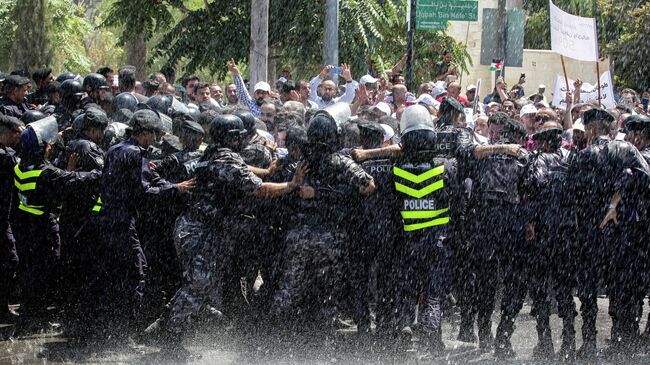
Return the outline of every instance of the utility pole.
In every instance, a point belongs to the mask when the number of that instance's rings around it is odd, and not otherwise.
[[[269,0],[251,0],[251,27],[249,77],[250,88],[252,89],[257,82],[262,81],[268,81],[268,40],[269,8]],[[250,90],[251,95],[255,90]]]
[[[324,65],[330,65],[339,66],[339,0],[326,0],[325,29],[324,40],[323,59]],[[335,78],[334,82],[338,82],[338,78]]]
[[[406,82],[407,90],[411,91],[413,90],[414,72],[414,37],[416,17],[416,0],[409,0],[408,10],[409,8],[408,16],[407,51],[406,78]]]
[[[502,70],[497,76],[501,76],[505,77],[505,72],[506,66],[505,67],[506,50],[506,28],[507,24],[506,1],[508,0],[498,0],[497,23],[497,47],[499,56],[502,61]]]

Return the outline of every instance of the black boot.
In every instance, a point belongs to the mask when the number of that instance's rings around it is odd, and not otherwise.
[[[479,346],[481,353],[486,353],[492,351],[494,339],[491,330],[492,324],[489,316],[478,316],[478,328],[479,342]]]
[[[575,334],[574,323],[573,318],[564,318],[563,321],[562,342],[561,347],[557,355],[559,361],[566,362],[574,362],[576,357],[575,340]]]
[[[470,311],[461,311],[461,319],[458,337],[457,338],[458,341],[470,343],[474,343],[478,340],[474,332],[474,317]]]
[[[510,339],[514,330],[514,325],[513,321],[506,316],[502,316],[501,320],[498,327],[494,343],[494,347],[495,351],[494,354],[496,358],[501,359],[511,359],[517,356],[512,347]]]
[[[537,326],[536,326],[538,338],[538,342],[533,351],[533,358],[539,360],[549,360],[555,357],[549,319],[548,306],[539,306],[537,316]]]

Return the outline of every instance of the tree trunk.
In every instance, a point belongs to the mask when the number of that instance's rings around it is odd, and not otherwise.
[[[137,36],[126,43],[127,63],[128,64],[136,67],[136,74],[137,80],[141,81],[147,79],[146,57],[147,59],[147,46],[144,40],[143,36]]]
[[[24,70],[30,73],[41,67],[46,66],[49,62],[46,22],[45,23],[46,5],[46,0],[22,0],[17,2],[14,14],[16,21],[16,30],[14,48],[14,58],[13,63],[15,68]]]
[[[255,92],[252,89],[257,82],[264,81],[268,81],[268,46],[269,0],[251,0],[251,35],[250,52],[249,69],[250,93]]]

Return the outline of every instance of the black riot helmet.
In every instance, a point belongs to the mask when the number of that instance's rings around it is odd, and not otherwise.
[[[235,115],[218,115],[211,121],[209,131],[212,141],[221,146],[233,149],[235,151],[239,151],[242,146],[242,139],[246,136],[247,132],[241,119]]]
[[[459,114],[464,114],[464,107],[459,101],[452,97],[447,97],[440,103],[439,114],[439,118],[436,122],[436,125],[440,127],[445,126],[454,125]]]
[[[133,112],[135,112],[138,101],[136,97],[130,93],[126,92],[123,92],[114,97],[114,105],[115,109],[127,109]]]
[[[564,131],[562,127],[558,125],[559,126],[544,128],[537,132],[533,135],[533,139],[539,147],[544,141],[547,141],[552,149],[557,149],[561,147],[562,143],[562,135]]]
[[[252,113],[248,111],[240,109],[232,111],[232,114],[238,116],[242,121],[246,130],[247,130],[249,136],[254,136],[257,130],[255,118]]]
[[[100,90],[101,89],[109,89],[109,85],[106,79],[103,75],[95,73],[90,73],[84,78],[83,85],[83,90],[88,93]]]
[[[326,145],[332,151],[338,149],[340,140],[341,129],[333,118],[326,113],[317,113],[311,120],[307,132],[308,142]]]
[[[159,95],[155,95],[149,98],[146,103],[148,106],[160,113],[170,116],[173,114],[173,107],[172,109],[173,101],[173,97],[168,94],[161,94]]]
[[[40,111],[36,110],[29,110],[23,114],[20,119],[24,124],[28,124],[47,117],[47,115]]]
[[[61,98],[64,99],[72,97],[77,97],[80,99],[83,95],[84,92],[82,84],[78,81],[74,79],[69,79],[62,82],[59,90]]]
[[[78,77],[78,75],[73,74],[75,73],[67,72],[63,72],[57,76],[56,81],[60,83],[62,83],[67,80],[71,80],[79,78]]]

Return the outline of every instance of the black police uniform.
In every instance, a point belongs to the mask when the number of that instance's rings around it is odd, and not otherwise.
[[[93,208],[97,202],[99,191],[99,183],[95,186],[87,186],[82,189],[69,190],[64,193],[61,213],[59,217],[61,242],[62,279],[62,299],[66,306],[66,332],[71,333],[77,329],[82,329],[87,326],[88,321],[92,321],[88,298],[91,294],[89,284],[96,273],[96,268],[89,264],[95,253],[96,247],[92,242],[96,242],[96,236],[91,221]],[[59,159],[60,167],[66,166],[71,154],[75,153],[79,155],[75,171],[87,172],[94,171],[102,171],[104,164],[104,151],[96,144],[84,136],[80,137],[69,142],[64,153]]]
[[[7,96],[5,96],[0,98],[0,113],[5,115],[15,117],[19,119],[21,118],[23,114],[30,110],[30,109],[26,103],[17,104]]]
[[[553,284],[558,306],[558,314],[563,321],[561,357],[571,360],[575,354],[575,335],[574,320],[576,314],[573,292],[575,286],[577,257],[574,243],[575,219],[571,212],[571,199],[567,185],[567,177],[569,169],[569,152],[561,147],[551,153],[539,152],[532,157],[529,171],[525,185],[525,197],[528,214],[528,221],[534,228],[536,236],[529,253],[531,260],[531,294],[536,311],[538,340],[537,351],[540,356],[554,356],[549,318],[551,313],[551,304],[548,296],[549,288]]]
[[[83,111],[79,110],[70,110],[62,104],[58,104],[54,110],[53,114],[55,117],[59,126],[59,131],[62,131],[72,126],[74,119]]]
[[[308,319],[303,325],[328,330],[322,324],[331,323],[342,296],[346,295],[341,289],[348,260],[346,256],[350,238],[349,230],[356,229],[349,224],[354,221],[352,207],[359,204],[360,190],[368,187],[374,179],[351,159],[337,152],[332,152],[327,145],[310,143],[304,146],[306,159],[311,171],[305,179],[305,184],[313,187],[316,193],[315,198],[310,200],[302,200],[285,239],[279,286],[272,300],[272,312],[280,318],[294,323],[302,319]]]
[[[357,331],[361,333],[370,331],[370,309],[374,304],[377,328],[381,331],[392,329],[396,326],[393,310],[396,304],[398,284],[394,278],[396,267],[395,263],[402,248],[398,245],[399,229],[400,223],[396,207],[392,179],[393,162],[389,160],[368,160],[360,164],[363,170],[373,178],[377,187],[374,193],[366,197],[361,201],[354,225],[358,229],[352,230],[349,250],[350,256],[349,274],[347,276],[354,287],[355,299],[355,314],[354,318],[357,325]]]
[[[32,104],[38,106],[38,105],[42,105],[42,106],[47,104],[49,100],[49,96],[46,88],[42,89],[39,89],[36,91],[32,93],[27,96],[27,103]]]
[[[91,189],[98,184],[101,173],[97,171],[86,173],[70,172],[62,170],[46,162],[31,161],[24,159],[14,167],[15,184],[18,190],[18,208],[12,216],[12,228],[15,236],[20,263],[21,284],[23,288],[22,316],[26,316],[42,314],[56,292],[56,277],[59,264],[61,245],[57,215],[63,198],[67,191],[81,191]]]
[[[262,180],[250,172],[239,155],[231,150],[212,144],[205,152],[196,167],[197,187],[193,193],[190,208],[179,217],[176,223],[174,238],[183,268],[183,286],[176,292],[169,305],[170,311],[165,320],[166,331],[177,334],[184,333],[200,311],[211,307],[222,311],[223,293],[228,274],[232,269],[230,264],[237,242],[229,242],[223,232],[230,224],[223,221],[226,217],[230,217],[237,212],[237,207],[243,198],[255,192],[262,184]]]
[[[481,349],[488,350],[492,343],[491,324],[491,316],[494,310],[495,296],[499,281],[497,270],[501,268],[504,284],[503,299],[501,303],[501,321],[498,327],[495,348],[497,354],[510,353],[510,337],[513,333],[515,317],[521,309],[525,295],[525,256],[526,252],[524,232],[524,216],[520,193],[528,166],[528,153],[522,149],[518,157],[497,154],[477,161],[471,172],[473,185],[469,204],[467,221],[474,225],[470,238],[471,251],[468,258],[474,280],[472,293],[473,309],[478,315],[479,342]],[[504,144],[511,140],[503,140]]]
[[[147,262],[141,246],[136,226],[137,217],[147,205],[148,200],[157,197],[163,200],[171,199],[179,193],[177,185],[167,182],[150,168],[146,150],[139,146],[136,139],[130,138],[108,149],[106,154],[99,197],[97,203],[93,209],[96,213],[95,222],[100,241],[95,264],[97,268],[98,279],[95,283],[97,318],[100,330],[108,331],[123,335],[129,320],[137,318],[138,310],[143,298]]]
[[[14,278],[19,260],[16,249],[16,244],[10,222],[10,213],[15,202],[16,193],[14,183],[13,170],[18,161],[13,150],[0,144],[0,251],[0,317],[8,312],[8,306],[12,289],[14,282]]]
[[[569,177],[569,186],[573,188],[578,226],[578,252],[580,265],[578,269],[578,293],[581,303],[580,311],[583,323],[582,328],[583,345],[578,355],[585,357],[594,357],[596,349],[596,318],[598,310],[597,303],[599,280],[603,280],[608,285],[610,300],[610,313],[612,317],[612,346],[629,345],[633,339],[638,327],[637,320],[639,298],[643,298],[644,292],[640,273],[644,263],[637,259],[644,245],[634,240],[634,227],[637,223],[633,205],[636,193],[634,188],[640,176],[648,174],[648,165],[638,151],[631,144],[621,141],[613,141],[607,136],[600,136],[595,139],[590,146],[580,151],[571,165]],[[598,227],[607,213],[610,200],[616,192],[620,193],[623,199],[618,209],[618,225],[608,225],[604,231]]]

